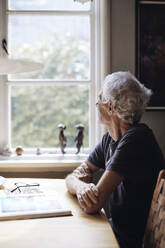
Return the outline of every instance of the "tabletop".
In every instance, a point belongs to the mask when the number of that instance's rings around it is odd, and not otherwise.
[[[41,247],[54,248],[64,248],[68,247],[75,248],[120,248],[117,242],[111,227],[108,221],[103,212],[99,214],[94,214],[90,215],[83,212],[78,205],[76,197],[72,196],[67,190],[65,184],[65,180],[61,179],[22,179],[21,177],[21,181],[29,182],[29,180],[32,182],[37,182],[44,187],[49,187],[56,190],[60,196],[60,197],[71,210],[73,215],[71,216],[66,216],[43,218],[30,219],[22,220],[18,220],[0,221],[0,247],[5,248],[30,248],[36,247],[43,248]],[[18,181],[18,179],[8,179],[7,185],[14,185],[14,182]]]

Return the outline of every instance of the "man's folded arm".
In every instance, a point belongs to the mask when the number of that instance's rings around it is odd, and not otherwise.
[[[66,184],[68,189],[70,193],[77,196],[80,207],[87,213],[95,213],[101,210],[102,207],[104,206],[105,202],[116,187],[120,184],[123,179],[123,176],[112,170],[106,170],[98,182],[97,185],[91,184],[93,175],[98,169],[97,167],[88,161],[87,161],[83,163],[69,175],[67,176],[66,180]]]
[[[90,162],[88,160],[84,162],[78,167],[70,174],[66,177],[66,185],[68,189],[69,192],[74,195],[78,192],[76,191],[85,184],[88,184],[92,182],[93,174],[100,168],[98,168]]]
[[[95,213],[101,210],[104,206],[106,201],[109,197],[110,195],[121,182],[124,178],[124,177],[120,175],[116,172],[112,170],[105,170],[105,171],[102,176],[98,182],[96,186],[98,190],[98,200],[96,204],[94,204],[90,207],[86,206],[86,208],[84,208],[84,211],[87,213]]]

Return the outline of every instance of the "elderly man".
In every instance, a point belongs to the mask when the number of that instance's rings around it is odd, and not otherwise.
[[[72,174],[68,175],[66,179],[66,184],[70,193],[76,195],[80,206],[86,213],[94,213],[100,210],[104,205],[107,199],[109,203],[110,218],[109,220],[117,238],[121,248],[140,248],[142,244],[143,235],[154,189],[159,171],[164,167],[164,161],[162,153],[152,131],[147,125],[140,123],[141,117],[146,107],[152,92],[145,87],[129,72],[117,72],[109,75],[105,78],[104,84],[97,103],[99,118],[101,123],[105,125],[108,131],[103,137],[101,141],[90,154],[87,160],[74,170]],[[92,184],[93,174],[101,168],[105,170],[97,185]]]

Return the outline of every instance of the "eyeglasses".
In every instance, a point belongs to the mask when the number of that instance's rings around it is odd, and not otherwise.
[[[30,188],[35,187],[37,187],[41,185],[37,183],[28,184],[23,182],[17,182],[13,184],[17,185],[16,186],[13,190],[9,191],[12,193],[16,191],[17,189],[21,194],[21,188],[26,188],[27,190],[30,186]]]
[[[102,92],[98,95],[98,99],[96,103],[96,106],[101,105],[107,104],[107,102],[105,101],[103,101]]]

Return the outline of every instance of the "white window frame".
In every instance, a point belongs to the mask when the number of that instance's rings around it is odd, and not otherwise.
[[[111,46],[108,44],[104,34],[108,33],[106,16],[108,0],[95,0],[92,2],[91,11],[25,11],[8,11],[7,0],[1,0],[0,3],[0,43],[4,37],[7,41],[7,37],[8,15],[15,14],[13,15],[26,14],[35,14],[39,15],[43,14],[50,15],[58,14],[79,15],[89,15],[90,19],[91,55],[90,62],[91,60],[91,71],[90,73],[91,77],[89,81],[82,81],[76,82],[76,80],[70,82],[70,85],[84,84],[88,84],[90,88],[89,101],[89,149],[87,149],[87,153],[94,147],[101,137],[104,132],[104,128],[99,125],[95,104],[97,97],[97,92],[100,90],[103,79],[109,69],[109,62],[106,57],[110,60],[108,53],[107,47]],[[0,144],[0,153],[6,145],[10,145],[11,142],[10,137],[11,137],[10,132],[11,129],[10,124],[10,85],[30,85],[32,82],[22,81],[9,81],[6,75],[1,75],[0,78]],[[52,81],[45,81],[46,85],[58,84],[56,80]],[[34,85],[40,85],[40,81],[36,81]],[[67,81],[57,81],[65,85]],[[28,151],[33,152],[30,148]],[[69,152],[67,149],[67,153]]]

